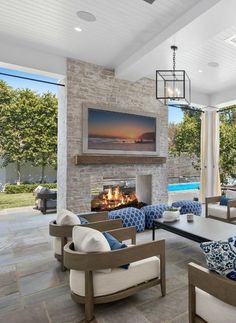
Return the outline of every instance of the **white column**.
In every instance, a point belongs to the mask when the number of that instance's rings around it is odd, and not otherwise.
[[[67,204],[66,200],[67,196],[67,91],[66,87],[58,87],[58,140],[57,163],[57,186],[58,190],[57,199],[57,212],[60,212],[61,208],[66,208]],[[58,82],[60,83],[65,83],[65,79]]]

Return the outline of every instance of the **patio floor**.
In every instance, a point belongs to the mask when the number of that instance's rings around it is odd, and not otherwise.
[[[25,208],[9,209],[0,212],[0,322],[15,323],[48,323],[74,323],[83,321],[83,307],[74,303],[71,298],[68,283],[69,272],[62,273],[58,262],[53,258],[52,239],[48,233],[48,222],[55,218],[55,214],[43,215],[30,207]],[[167,295],[162,299],[159,287],[153,287],[123,300],[104,305],[99,305],[95,307],[96,320],[100,323],[135,323],[158,323],[162,322],[183,323],[188,322],[187,313],[187,264],[192,261],[197,263],[204,264],[204,259],[198,244],[159,229],[157,237],[166,239]],[[138,243],[151,240],[151,230],[137,235]]]

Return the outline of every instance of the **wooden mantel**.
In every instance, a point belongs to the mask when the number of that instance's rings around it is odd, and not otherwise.
[[[154,164],[158,165],[166,163],[166,157],[162,157],[150,155],[145,156],[125,155],[116,155],[118,156],[110,155],[112,156],[106,155],[78,155],[74,157],[75,165],[97,165],[112,164],[116,165],[129,164]]]

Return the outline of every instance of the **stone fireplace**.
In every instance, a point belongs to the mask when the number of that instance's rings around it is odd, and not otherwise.
[[[116,80],[114,70],[68,58],[67,65],[67,110],[59,111],[59,116],[61,115],[59,126],[58,161],[60,166],[58,173],[58,208],[63,207],[75,212],[91,212],[92,191],[97,188],[99,192],[103,191],[105,186],[104,181],[108,179],[135,179],[135,193],[139,201],[149,204],[163,203],[167,202],[168,197],[167,192],[167,179],[166,160],[168,148],[168,111],[165,107],[160,105],[155,98],[155,81],[147,78],[134,83],[129,81],[117,79]],[[105,160],[95,163],[96,155],[89,155],[83,154],[83,119],[82,106],[86,103],[91,103],[105,105],[119,108],[119,110],[152,113],[156,115],[160,123],[159,146],[160,161],[154,156],[151,157],[139,155],[130,157],[123,155],[124,159],[122,162],[117,162],[118,156],[104,156]]]

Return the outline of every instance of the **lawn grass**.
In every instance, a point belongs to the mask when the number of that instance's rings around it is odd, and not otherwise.
[[[35,202],[35,198],[33,195],[33,193],[28,193],[10,194],[0,193],[0,210],[2,209],[18,207],[29,206],[34,206]]]

